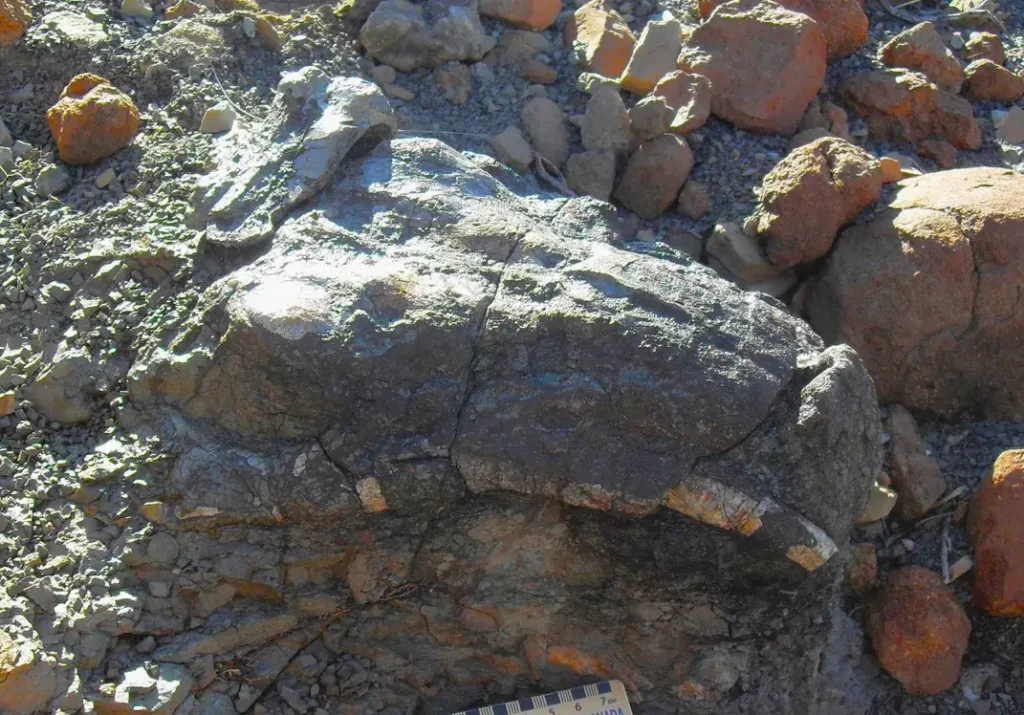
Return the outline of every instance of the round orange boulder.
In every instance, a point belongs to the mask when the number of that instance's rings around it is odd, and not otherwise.
[[[139,113],[130,97],[111,85],[108,80],[93,74],[82,74],[73,78],[63,91],[58,102],[46,113],[51,133],[56,142],[61,160],[70,165],[81,165],[93,163],[113,154],[129,144],[138,132],[140,120]]]
[[[32,18],[31,10],[26,0],[0,0],[0,47],[5,47],[13,45],[21,38]]]
[[[1024,450],[1011,450],[1002,453],[997,459],[990,473],[986,476],[972,502],[968,525],[968,534],[975,549],[973,600],[976,605],[994,615],[1005,616],[1024,616],[1024,514]]]
[[[971,625],[963,608],[936,573],[918,566],[908,566],[895,571],[886,579],[877,596],[867,607],[867,630],[882,667],[901,682],[909,694],[916,695],[936,694],[953,686],[960,677],[961,660],[967,648]]]

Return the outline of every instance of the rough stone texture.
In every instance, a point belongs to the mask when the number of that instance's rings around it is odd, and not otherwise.
[[[676,69],[676,59],[681,46],[682,26],[678,20],[671,16],[661,20],[651,20],[645,25],[640,37],[633,49],[632,55],[620,78],[622,88],[637,95],[647,95],[661,79]]]
[[[193,680],[186,666],[169,663],[154,663],[152,664],[140,664],[122,675],[111,698],[105,693],[99,693],[89,698],[97,715],[173,715],[178,707],[183,703],[192,687]]]
[[[859,594],[869,593],[877,584],[878,577],[877,554],[875,545],[871,543],[862,543],[851,546],[846,569],[847,580],[853,590]]]
[[[441,67],[435,68],[433,72],[433,80],[449,102],[456,105],[464,104],[468,100],[472,90],[472,80],[469,67],[461,63],[454,62]]]
[[[4,630],[0,630],[0,711],[14,715],[30,715],[44,708],[53,696],[57,681],[54,665],[45,655],[42,643],[37,640],[16,641],[7,633],[8,627],[13,633],[15,624],[8,623]]]
[[[973,62],[963,71],[966,79],[964,89],[967,94],[976,100],[1009,103],[1015,102],[1024,96],[1024,77],[1013,72],[988,59],[981,59]]]
[[[564,173],[566,181],[570,189],[581,195],[588,195],[599,200],[608,201],[612,193],[614,186],[616,166],[616,158],[614,152],[599,152],[587,151],[571,155],[567,160]]]
[[[798,126],[808,106],[822,85],[826,64],[826,45],[818,25],[806,15],[788,10],[770,0],[733,0],[716,8],[704,23],[686,33],[678,60],[679,69],[709,77],[712,91],[711,112],[741,128],[766,133],[791,134]],[[768,56],[762,51],[767,45],[774,50]]]
[[[665,134],[643,143],[630,157],[615,189],[614,196],[627,208],[642,218],[653,219],[671,207],[677,200],[680,191],[693,167],[694,161],[692,152],[684,139],[673,134]]]
[[[194,585],[188,598],[209,615],[202,626],[161,642],[152,659],[183,664],[232,649],[257,648],[270,680],[331,614],[323,647],[367,659],[387,680],[381,689],[402,709],[415,706],[432,715],[579,683],[582,678],[621,677],[643,701],[676,710],[699,691],[708,703],[742,700],[754,708],[803,711],[817,689],[816,666],[800,654],[825,642],[840,560],[837,555],[881,465],[880,430],[872,384],[851,349],[825,348],[805,324],[762,296],[741,291],[685,257],[676,262],[626,248],[613,207],[591,200],[519,195],[464,156],[436,141],[399,138],[346,165],[319,195],[282,224],[268,248],[209,287],[168,335],[154,335],[131,371],[126,415],[157,428],[180,454],[156,485],[161,517],[189,563],[215,556],[226,582]],[[804,607],[783,618],[780,589],[797,590]],[[253,707],[259,683],[244,685],[234,701],[240,712]],[[134,571],[146,573],[149,541],[140,541]],[[757,633],[757,643],[728,637],[739,626]],[[754,688],[741,692],[733,687],[745,671]],[[271,645],[294,636],[284,655]]]
[[[993,419],[1020,419],[1024,412],[1024,307],[1018,298],[1022,290],[1024,254],[1019,249],[1024,222],[1024,177],[1009,171],[977,167],[936,173],[902,181],[890,207],[864,225],[848,228],[841,234],[809,298],[809,320],[826,341],[847,343],[855,348],[870,370],[881,398],[920,412],[949,416],[972,412]]]
[[[891,473],[892,485],[898,496],[897,511],[902,520],[913,520],[924,516],[942,496],[948,487],[936,461],[927,454],[925,444],[919,433],[913,416],[902,406],[893,405],[888,420],[888,429],[891,436]]]
[[[846,102],[867,121],[872,136],[878,140],[911,143],[930,138],[946,140],[961,149],[977,150],[981,145],[981,132],[975,120],[970,103],[930,82],[924,75],[906,70],[885,70],[863,73],[849,78],[840,87],[841,94]]]
[[[100,402],[110,387],[123,378],[128,368],[125,358],[101,360],[82,349],[62,344],[46,367],[26,388],[25,394],[37,409],[49,419],[66,424],[75,424],[88,422],[98,407]]]
[[[235,247],[252,245],[268,240],[289,209],[313,196],[325,186],[349,154],[357,155],[393,133],[398,126],[387,100],[376,85],[365,80],[348,77],[329,79],[318,69],[309,67],[283,76],[266,119],[243,132],[233,131],[217,144],[216,169],[201,180],[196,197],[196,211],[192,221],[206,229],[208,240],[216,244]]]
[[[32,19],[32,14],[28,3],[24,0],[0,0],[0,47],[8,47],[14,44],[21,38]]]
[[[90,164],[112,155],[129,144],[139,130],[139,113],[131,99],[125,94],[111,85],[108,80],[93,74],[81,74],[72,79],[64,89],[57,103],[47,111],[47,119],[51,133],[57,145],[60,158],[66,163],[74,165]]]
[[[960,677],[961,660],[967,648],[971,624],[964,610],[936,573],[918,566],[907,566],[892,572],[885,580],[876,598],[869,604],[867,612],[867,630],[882,667],[899,680],[911,695],[937,694],[953,686]]]
[[[630,111],[630,116],[639,125],[634,131],[644,139],[652,138],[662,133],[669,132],[685,135],[701,128],[708,119],[711,109],[711,82],[702,75],[676,71],[662,78],[648,96],[638,102]]]
[[[760,453],[788,478],[772,497],[782,503],[796,499],[812,522],[841,537],[861,508],[878,465],[876,420],[869,383],[849,350],[814,353],[814,348],[768,348],[773,342],[809,333],[759,299],[734,292],[700,267],[681,268],[599,244],[549,235],[508,209],[504,190],[435,144],[409,141],[375,152],[323,199],[324,217],[313,211],[281,227],[270,253],[210,289],[195,318],[211,328],[173,346],[158,348],[132,369],[131,396],[140,406],[164,404],[252,438],[320,439],[328,456],[353,483],[351,495],[370,511],[420,509],[419,502],[500,489],[559,497],[569,503],[636,513],[656,511],[672,489],[671,503],[684,510],[704,488],[745,504],[735,465]],[[745,340],[743,354],[721,353],[715,361],[741,360],[729,371],[691,373],[667,353],[643,354],[647,343],[623,328],[621,310],[637,310],[635,331],[654,330],[661,319],[646,313],[667,299],[658,314],[685,303],[691,316],[706,299],[710,316],[735,301],[742,310],[771,313],[748,323],[775,336]],[[431,173],[455,184],[436,194],[434,210],[462,216],[433,240],[409,225],[398,244],[373,226],[395,220],[379,201],[408,201]],[[559,275],[573,287],[562,297],[543,287]],[[538,417],[510,439],[509,422],[530,413]],[[787,510],[758,516],[785,532]],[[657,338],[683,348],[691,332]],[[676,413],[674,393],[689,394],[686,410]],[[324,230],[345,241],[324,249]],[[675,298],[643,297],[656,285]],[[691,470],[695,480],[679,493],[680,478]],[[799,374],[803,387],[790,395],[786,386]],[[618,373],[605,388],[592,379]],[[625,374],[605,361],[635,366]],[[721,421],[701,417],[707,409],[722,415]],[[726,346],[710,333],[701,343]],[[844,402],[842,422],[829,417]],[[532,354],[523,373],[517,356]],[[559,342],[564,330],[578,349]],[[345,418],[355,409],[363,416],[355,423]],[[568,438],[568,451],[549,451]],[[362,184],[374,176],[387,177],[384,183]],[[466,199],[486,190],[495,198]],[[802,403],[800,423],[789,423]],[[712,523],[723,518],[698,512]],[[797,367],[796,354],[810,356]]]
[[[515,26],[537,31],[545,30],[553,24],[562,7],[561,0],[480,0],[479,10],[481,15],[492,17],[503,20]]]
[[[581,138],[584,148],[589,152],[611,152],[615,154],[621,154],[627,151],[631,144],[630,117],[618,91],[610,89],[599,89],[591,97],[587,104],[580,128]]]
[[[827,45],[827,58],[829,62],[843,58],[851,54],[864,44],[868,37],[868,19],[865,13],[862,0],[779,0],[778,4],[790,10],[806,14],[818,23]],[[697,0],[697,11],[702,18],[706,17],[726,0]]]
[[[383,0],[369,16],[359,33],[360,41],[372,57],[407,73],[419,67],[433,67],[452,61],[479,60],[496,45],[495,40],[486,34],[480,22],[476,0],[430,0],[424,3],[412,3],[407,0]]]
[[[988,32],[972,32],[965,45],[964,53],[969,62],[981,59],[987,59],[999,65],[1005,64],[1006,58],[1004,46],[998,35]]]
[[[930,22],[922,22],[898,34],[879,50],[879,61],[889,67],[900,67],[919,72],[939,87],[954,93],[959,92],[963,81],[962,67],[953,52],[945,46],[934,25]]]
[[[679,195],[677,210],[680,214],[697,221],[710,211],[710,197],[706,188],[702,183],[688,179]]]
[[[853,144],[837,138],[822,138],[791,151],[763,180],[757,214],[757,229],[764,242],[766,255],[772,263],[787,268],[817,260],[828,253],[839,230],[880,198],[883,183],[880,165],[871,155]]]
[[[1010,450],[1001,454],[982,482],[972,501],[968,524],[968,534],[974,547],[974,574],[973,603],[996,616],[1024,616],[1024,488],[1024,450]]]
[[[568,126],[561,108],[551,100],[545,97],[537,97],[527,102],[521,111],[521,120],[535,151],[558,167],[565,163],[568,156],[570,135]]]
[[[948,142],[934,139],[926,139],[921,141],[917,145],[917,152],[919,156],[931,159],[942,169],[950,169],[955,167],[959,153],[957,149],[953,145]]]
[[[621,16],[607,0],[592,0],[578,8],[568,23],[564,33],[566,45],[573,48],[580,60],[581,66],[605,77],[618,78],[626,68],[637,40]]]

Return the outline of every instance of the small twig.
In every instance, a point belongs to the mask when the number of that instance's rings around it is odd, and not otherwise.
[[[949,532],[950,523],[952,519],[952,515],[948,515],[943,523],[941,551],[941,564],[943,580],[947,585],[950,581],[949,562],[950,541]]]
[[[559,170],[554,164],[538,153],[534,151],[534,162],[535,170],[539,178],[561,193],[571,197],[576,195],[569,188],[564,178]]]
[[[259,122],[263,121],[263,119],[247,112],[238,105],[231,99],[223,85],[219,79],[214,65],[210,64],[210,68],[213,74],[214,78],[224,97],[228,104],[243,115],[255,121]]]

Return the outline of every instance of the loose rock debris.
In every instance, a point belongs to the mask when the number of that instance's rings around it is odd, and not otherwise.
[[[363,0],[323,6],[245,1],[76,4],[0,2],[0,375],[0,713],[449,713],[612,678],[622,680],[638,713],[1017,713],[1024,705],[1014,456],[1024,444],[1021,275],[1024,15],[1013,3],[902,8],[851,1],[609,2]]]

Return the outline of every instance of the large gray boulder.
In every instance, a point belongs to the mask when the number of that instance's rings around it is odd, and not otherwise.
[[[531,221],[532,207],[450,148],[430,141],[404,140],[380,147],[324,192],[316,206],[283,224],[267,253],[212,285],[179,336],[166,345],[155,345],[131,371],[131,397],[140,406],[166,406],[249,439],[316,440],[364,498],[363,508],[380,512],[410,501],[405,494],[417,480],[431,479],[448,495],[507,491],[555,498],[567,504],[643,517],[667,508],[728,531],[743,533],[778,557],[771,568],[791,561],[813,571],[832,556],[860,509],[879,464],[877,415],[872,384],[854,352],[842,347],[829,349],[801,322],[764,297],[738,290],[698,264],[676,263],[587,238],[589,226]]]
[[[119,419],[141,430],[156,429],[179,456],[152,485],[162,521],[190,561],[212,560],[220,576],[192,584],[197,612],[208,619],[186,638],[236,642],[237,613],[272,604],[292,629],[291,649],[322,632],[323,647],[371,662],[387,702],[436,714],[616,676],[653,712],[807,712],[821,688],[811,652],[827,648],[840,551],[881,464],[879,423],[873,385],[852,349],[824,344],[775,300],[737,288],[666,246],[628,242],[624,224],[607,202],[545,195],[528,178],[431,140],[400,138],[345,163],[315,198],[282,219],[260,256],[230,256],[236,265],[195,299],[183,297],[165,334],[151,337],[129,374],[130,403]],[[268,679],[238,694],[237,709],[249,707]],[[185,662],[172,640],[154,652],[157,658]]]

